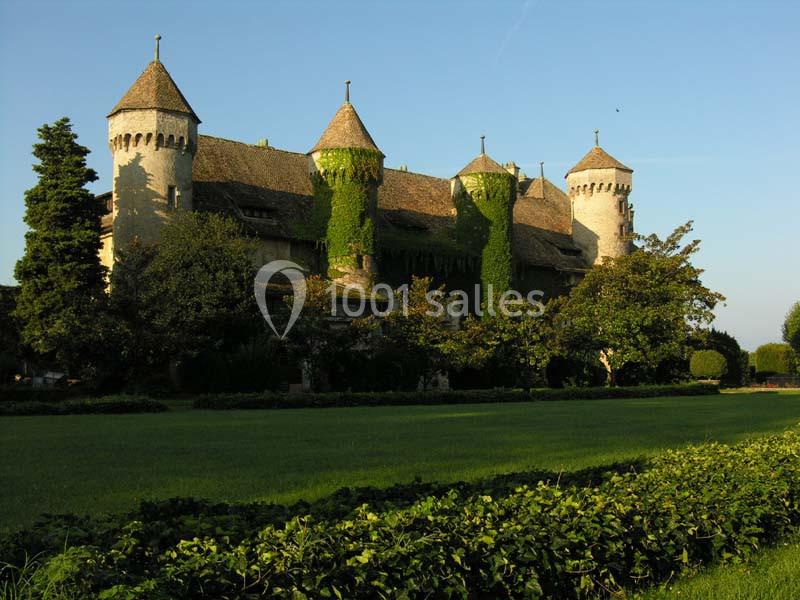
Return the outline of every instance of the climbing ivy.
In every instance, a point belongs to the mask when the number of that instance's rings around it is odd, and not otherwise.
[[[313,178],[315,205],[309,226],[316,229],[319,236],[324,230],[324,240],[328,256],[328,276],[335,278],[346,272],[359,268],[357,255],[370,255],[375,253],[375,225],[370,210],[371,192],[381,177],[381,153],[365,149],[328,149],[322,151],[317,160],[318,171]]]
[[[481,281],[484,288],[484,298],[487,298],[488,286],[490,283],[495,295],[510,289],[512,276],[511,226],[512,205],[515,193],[513,177],[509,174],[495,173],[474,173],[463,177],[464,186],[455,201],[457,211],[456,238],[459,242],[480,251],[481,255]]]

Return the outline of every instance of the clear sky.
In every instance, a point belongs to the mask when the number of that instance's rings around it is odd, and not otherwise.
[[[487,152],[500,162],[513,160],[534,176],[542,159],[548,178],[563,186],[563,175],[593,145],[593,129],[601,129],[601,146],[635,170],[633,194],[638,232],[664,234],[691,218],[704,246],[696,262],[705,269],[704,282],[728,296],[727,305],[718,309],[716,325],[736,336],[747,350],[779,338],[784,315],[800,292],[800,2],[560,2],[543,0],[486,2],[144,2],[27,2],[0,3],[0,283],[13,283],[13,265],[24,249],[23,192],[34,184],[30,151],[40,125],[68,114],[83,144],[91,148],[90,164],[101,177],[91,188],[98,193],[111,189],[111,157],[107,146],[106,115],[152,58],[154,33],[162,34],[161,59],[201,119],[201,133],[249,142],[268,137],[270,145],[300,152],[311,148],[342,100],[344,79],[352,79],[352,101],[391,166],[408,165],[411,170],[450,177],[479,152],[479,135],[486,133]]]

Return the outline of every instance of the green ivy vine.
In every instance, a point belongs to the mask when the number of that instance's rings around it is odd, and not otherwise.
[[[512,218],[512,206],[515,194],[514,179],[510,174],[494,173],[476,173],[463,176],[464,187],[455,199],[457,213],[456,228],[456,239],[463,244],[473,248],[481,253],[481,282],[484,287],[485,297],[490,283],[495,294],[500,294],[510,288],[512,279],[512,253],[511,240]]]
[[[371,196],[381,178],[382,156],[379,152],[363,149],[326,149],[321,152],[317,160],[318,171],[313,177],[313,186],[315,205],[309,225],[320,234],[324,231],[324,241],[327,248],[328,262],[328,275],[334,279],[344,272],[359,268],[357,256],[374,254],[376,249],[375,238],[375,224],[370,213]]]

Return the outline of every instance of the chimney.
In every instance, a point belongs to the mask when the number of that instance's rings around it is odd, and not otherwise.
[[[512,161],[510,161],[503,166],[509,173],[513,175],[515,179],[520,180],[520,168]]]

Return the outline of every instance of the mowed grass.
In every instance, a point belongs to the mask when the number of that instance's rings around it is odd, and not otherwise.
[[[713,567],[693,577],[678,580],[672,584],[661,586],[639,596],[633,596],[643,600],[788,600],[800,598],[800,539],[796,538],[773,548],[758,553],[752,562],[745,564]]]
[[[533,469],[572,470],[656,453],[662,449],[708,440],[734,442],[750,435],[781,431],[800,422],[800,393],[740,393],[715,396],[621,400],[568,401],[509,404],[240,411],[203,411],[181,410],[162,414],[8,417],[0,419],[0,529],[11,529],[27,524],[43,512],[95,513],[125,511],[143,499],[195,496],[220,501],[261,501],[287,502],[316,499],[344,486],[385,486],[414,479],[453,481]]]

